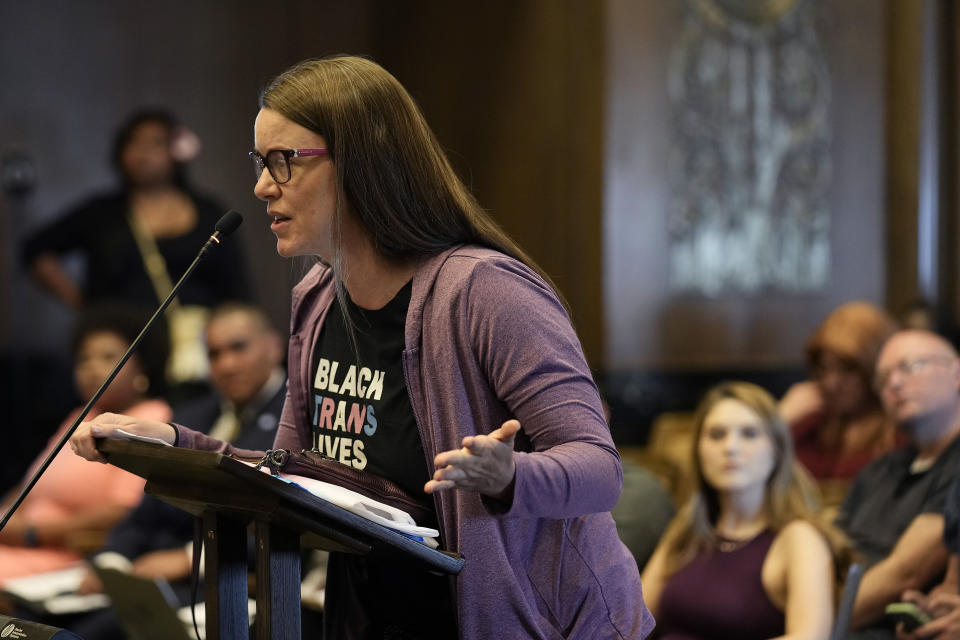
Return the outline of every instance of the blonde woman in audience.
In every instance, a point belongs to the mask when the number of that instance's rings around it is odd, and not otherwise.
[[[718,639],[755,640],[774,638],[827,639],[832,624],[835,576],[835,550],[842,547],[838,534],[817,520],[814,486],[794,460],[790,435],[779,415],[775,400],[764,390],[750,383],[732,382],[715,387],[705,396],[696,414],[693,463],[697,481],[694,495],[673,521],[642,575],[645,601],[657,620],[657,637],[666,640]]]

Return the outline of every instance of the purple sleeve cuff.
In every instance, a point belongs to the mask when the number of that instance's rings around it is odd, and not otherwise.
[[[237,456],[243,458],[260,458],[264,455],[264,451],[242,449],[235,447],[227,442],[216,439],[182,425],[171,423],[176,431],[175,446],[185,448]]]
[[[516,470],[512,503],[508,507],[501,502],[483,497],[482,502],[490,515],[499,517],[544,518],[560,519],[611,510],[616,503],[622,487],[622,471],[618,457],[609,454],[599,447],[583,443],[566,443],[546,452],[514,452]]]

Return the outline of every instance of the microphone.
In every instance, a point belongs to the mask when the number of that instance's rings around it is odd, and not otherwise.
[[[20,619],[0,614],[0,638],[21,638],[34,640],[82,640],[82,638],[71,631],[35,622]]]
[[[80,424],[117,375],[123,366],[139,346],[143,339],[177,294],[184,283],[193,272],[210,249],[220,244],[221,240],[235,231],[243,221],[242,215],[234,210],[230,210],[217,221],[214,232],[203,246],[187,269],[145,325],[96,392],[89,400],[75,420],[24,486],[16,499],[0,521],[0,531],[4,528],[14,513],[52,462],[55,457],[72,436]]]
[[[240,225],[243,221],[242,215],[238,212],[234,210],[230,210],[219,219],[215,226],[215,230],[203,247],[201,248],[198,259],[207,253],[210,248],[220,243],[221,239],[226,237],[233,233]],[[192,270],[192,266],[188,269],[188,273]]]
[[[235,210],[231,210],[219,219],[215,226],[215,233],[219,233],[221,237],[225,237],[233,233],[240,225],[243,221],[243,218],[241,214]]]

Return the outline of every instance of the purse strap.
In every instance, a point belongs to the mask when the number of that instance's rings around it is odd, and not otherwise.
[[[173,289],[173,283],[170,277],[166,262],[161,253],[153,235],[131,210],[127,217],[128,222],[146,271],[159,301],[163,301]],[[179,304],[179,299],[174,299],[169,306],[175,309]]]
[[[190,601],[191,615],[194,630],[197,640],[203,640],[198,628],[196,614],[196,607],[197,603],[200,577],[200,567],[204,536],[203,518],[199,517],[194,517],[194,525],[192,555],[191,566],[190,589],[191,597]]]

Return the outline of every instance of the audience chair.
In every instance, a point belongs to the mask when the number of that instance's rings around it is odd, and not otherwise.
[[[837,612],[830,640],[843,640],[849,630],[851,617],[859,586],[863,573],[863,566],[854,562],[849,568],[844,584],[842,596]]]

